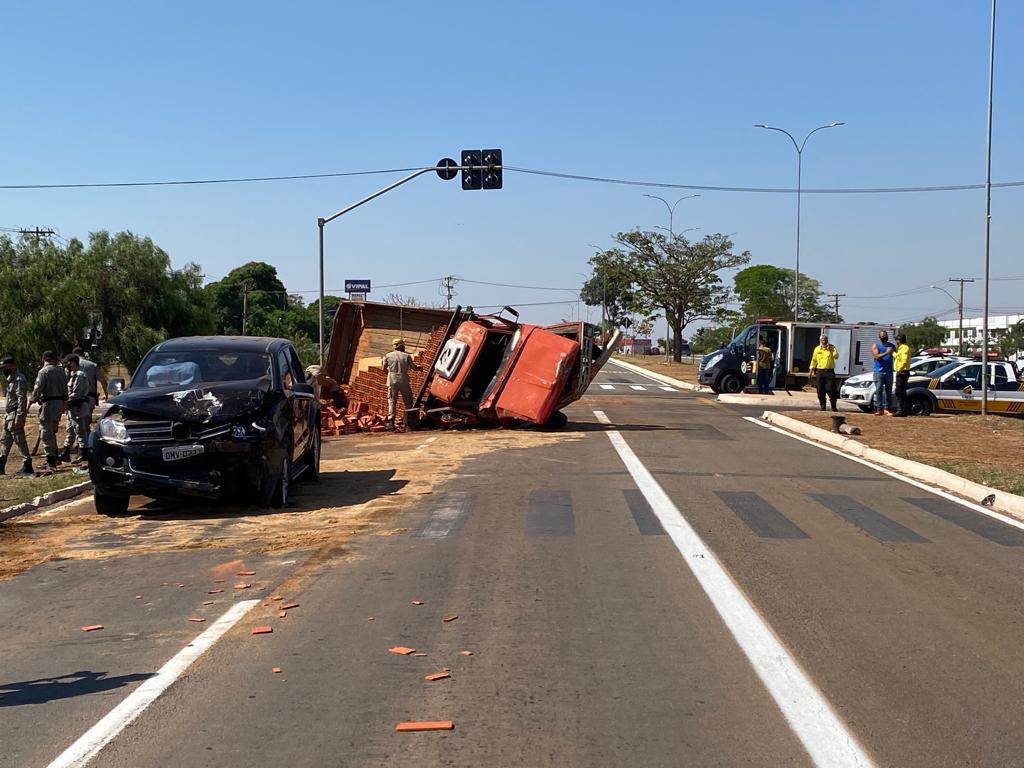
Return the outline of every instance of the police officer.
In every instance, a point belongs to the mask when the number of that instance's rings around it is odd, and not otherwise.
[[[87,457],[86,439],[89,431],[91,403],[87,373],[80,368],[80,358],[74,354],[65,357],[64,364],[68,375],[67,392],[68,406],[66,422],[66,435],[62,453],[59,460],[68,464],[71,460],[70,452],[73,445],[77,447],[78,454],[75,461],[84,461]]]
[[[836,347],[830,344],[827,335],[822,334],[820,338],[820,344],[814,349],[810,366],[810,376],[814,377],[817,373],[816,383],[817,395],[821,411],[826,411],[826,395],[830,401],[832,411],[837,412],[837,390],[835,372],[836,361],[838,354]]]
[[[68,386],[67,377],[59,364],[58,356],[52,351],[45,351],[42,356],[43,366],[37,375],[31,398],[32,402],[39,403],[40,438],[43,445],[48,467],[56,470],[58,460],[57,433],[61,416],[64,412]]]
[[[0,476],[5,473],[7,459],[13,444],[17,446],[23,458],[23,464],[17,476],[35,476],[25,433],[25,424],[28,413],[28,397],[27,378],[17,367],[13,357],[5,357],[0,363],[6,376],[6,403],[3,426],[3,437],[0,446]]]
[[[401,338],[395,338],[392,343],[394,350],[382,357],[382,366],[387,372],[388,408],[387,431],[394,431],[397,400],[397,396],[401,393],[406,412],[412,407],[412,395],[409,377],[409,369],[418,371],[422,369],[405,350],[405,341]]]

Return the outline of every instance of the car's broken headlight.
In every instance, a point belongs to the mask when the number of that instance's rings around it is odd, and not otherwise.
[[[122,443],[126,443],[130,441],[130,437],[126,428],[122,420],[114,417],[107,417],[100,420],[97,427],[98,432],[101,438],[109,442]]]

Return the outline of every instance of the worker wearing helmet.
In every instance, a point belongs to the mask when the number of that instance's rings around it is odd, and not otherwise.
[[[409,377],[409,370],[421,371],[421,367],[415,362],[412,356],[405,351],[405,340],[401,338],[396,338],[391,342],[395,349],[382,357],[382,366],[387,372],[388,406],[387,431],[394,431],[397,399],[401,393],[406,412],[411,409],[413,400]]]

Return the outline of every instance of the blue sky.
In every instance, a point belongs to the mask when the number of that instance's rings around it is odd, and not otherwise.
[[[120,3],[17,3],[4,0],[0,78],[5,96],[0,131],[0,184],[178,179],[330,172],[423,165],[467,147],[501,147],[507,165],[685,184],[787,187],[795,184],[795,153],[783,135],[752,128],[762,121],[801,133],[836,119],[848,125],[814,135],[804,155],[804,187],[863,187],[974,183],[983,181],[989,14],[988,2],[634,2],[604,9],[593,3]],[[686,192],[555,180],[507,172],[501,192],[463,192],[458,184],[427,176],[327,226],[327,287],[367,276],[379,285],[457,275],[471,280],[570,288],[578,286],[593,244],[607,246],[614,231],[668,224],[664,207],[643,192],[676,199]],[[315,220],[387,184],[387,176],[240,185],[84,190],[0,190],[0,227],[51,226],[67,237],[123,228],[151,236],[179,264],[196,260],[211,281],[248,259],[270,261],[292,291],[317,288]],[[902,195],[805,195],[801,268],[843,294],[846,319],[896,321],[952,311],[952,301],[927,285],[954,276],[981,276],[984,195],[981,191]],[[727,233],[759,263],[793,265],[795,200],[793,195],[706,192],[678,206],[674,225]],[[1002,2],[998,15],[993,181],[1024,181],[1024,4]],[[991,271],[996,276],[1024,275],[1024,187],[994,190]],[[476,305],[566,300],[557,306],[523,308],[523,319],[553,320],[575,311],[574,294],[460,284],[458,300]],[[1023,281],[993,282],[992,307],[1021,311]],[[426,300],[437,299],[437,284],[398,289]],[[981,307],[980,283],[968,287],[967,307]]]

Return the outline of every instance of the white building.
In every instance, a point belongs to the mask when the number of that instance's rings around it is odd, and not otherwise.
[[[989,316],[989,344],[998,344],[999,339],[1007,332],[1008,328],[1024,320],[1024,313],[1013,315]],[[965,351],[982,346],[983,332],[983,318],[964,318],[963,323]],[[958,349],[960,344],[958,319],[939,321],[939,325],[949,329],[947,335],[944,346],[954,351]]]

